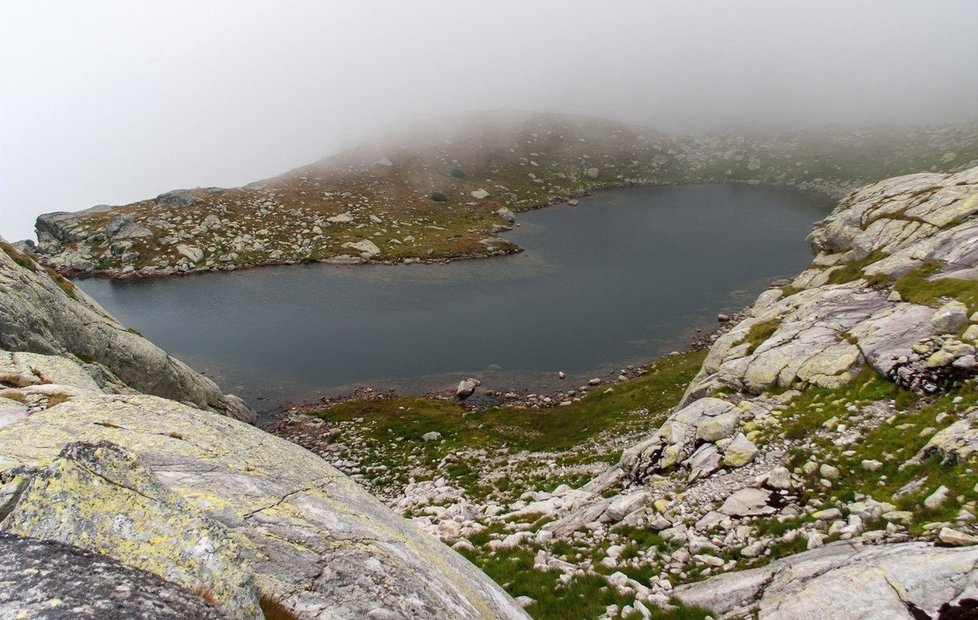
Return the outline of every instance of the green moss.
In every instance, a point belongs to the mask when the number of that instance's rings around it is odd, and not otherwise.
[[[943,264],[937,261],[930,261],[900,278],[893,286],[905,301],[936,307],[942,305],[949,299],[955,299],[965,304],[972,313],[978,311],[978,281],[947,278],[929,280],[928,277],[943,268]]]
[[[747,353],[751,354],[762,344],[775,333],[781,324],[781,319],[772,319],[764,321],[756,322],[750,328],[746,337],[745,341],[749,344]]]
[[[887,256],[884,252],[875,251],[859,261],[843,264],[829,275],[828,284],[841,284],[857,280],[863,278],[869,279],[871,284],[885,284],[885,277],[875,277],[869,278],[863,273],[863,269],[868,266],[881,260]]]

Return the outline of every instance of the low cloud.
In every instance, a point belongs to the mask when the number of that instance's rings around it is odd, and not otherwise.
[[[446,2],[237,2],[88,2],[4,3],[0,16],[0,235],[14,239],[32,236],[33,218],[42,212],[130,202],[178,187],[243,184],[317,159],[375,134],[404,117],[503,107],[603,116],[655,127],[667,132],[768,131],[834,124],[930,124],[978,119],[978,3],[969,1],[905,2],[591,2],[565,1],[469,3]]]

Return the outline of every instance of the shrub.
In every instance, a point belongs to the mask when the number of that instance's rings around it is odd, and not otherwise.
[[[448,196],[441,192],[433,192],[431,195],[431,200],[438,202],[448,202]]]
[[[260,606],[266,620],[298,620],[298,616],[282,603],[266,594],[262,594],[260,598]]]

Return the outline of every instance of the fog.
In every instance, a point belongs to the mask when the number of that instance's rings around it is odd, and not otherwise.
[[[768,2],[532,1],[290,2],[210,1],[87,2],[1,2],[0,7],[0,235],[10,239],[33,237],[33,219],[41,212],[82,209],[98,203],[122,204],[180,187],[237,185],[283,172],[354,144],[407,116],[498,108],[579,113],[648,125],[667,132],[760,131],[814,127],[826,124],[925,124],[978,120],[978,3],[973,0]]]

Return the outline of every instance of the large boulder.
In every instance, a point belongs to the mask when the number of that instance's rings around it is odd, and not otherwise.
[[[190,368],[118,321],[91,298],[69,281],[37,264],[33,259],[0,240],[0,348],[11,351],[67,356],[86,365],[90,373],[103,380],[103,385],[122,384],[136,391],[188,403],[200,408],[211,409],[252,422],[256,415],[242,400],[232,395],[225,396],[214,382]]]
[[[311,452],[232,418],[147,394],[106,394],[82,378],[78,386],[55,384],[61,394],[45,408],[0,429],[0,530],[74,544],[191,588],[199,580],[213,595],[223,612],[233,617],[255,618],[254,602],[261,593],[274,598],[303,617],[369,618],[526,618],[522,608],[466,559],[392,512],[355,483]],[[66,382],[86,375],[79,365],[68,361],[55,379]],[[23,396],[41,385],[5,389]],[[34,359],[35,366],[55,367]]]
[[[956,548],[940,548],[921,542],[869,547],[839,541],[819,549],[783,558],[760,568],[726,574],[677,588],[675,593],[683,602],[711,609],[722,618],[751,617],[750,610],[755,609],[760,620],[779,620],[849,618],[878,618],[914,620],[918,618],[964,618],[976,613],[975,600],[978,596],[978,547]]]
[[[79,545],[99,554],[114,556],[131,566],[151,572],[186,588],[206,587],[219,607],[231,616],[261,619],[257,587],[236,542],[225,527],[203,515],[161,484],[136,456],[108,441],[94,443],[76,442],[67,445],[53,462],[39,471],[8,471],[6,486],[18,486],[16,497],[10,498],[0,530],[22,536]]]

